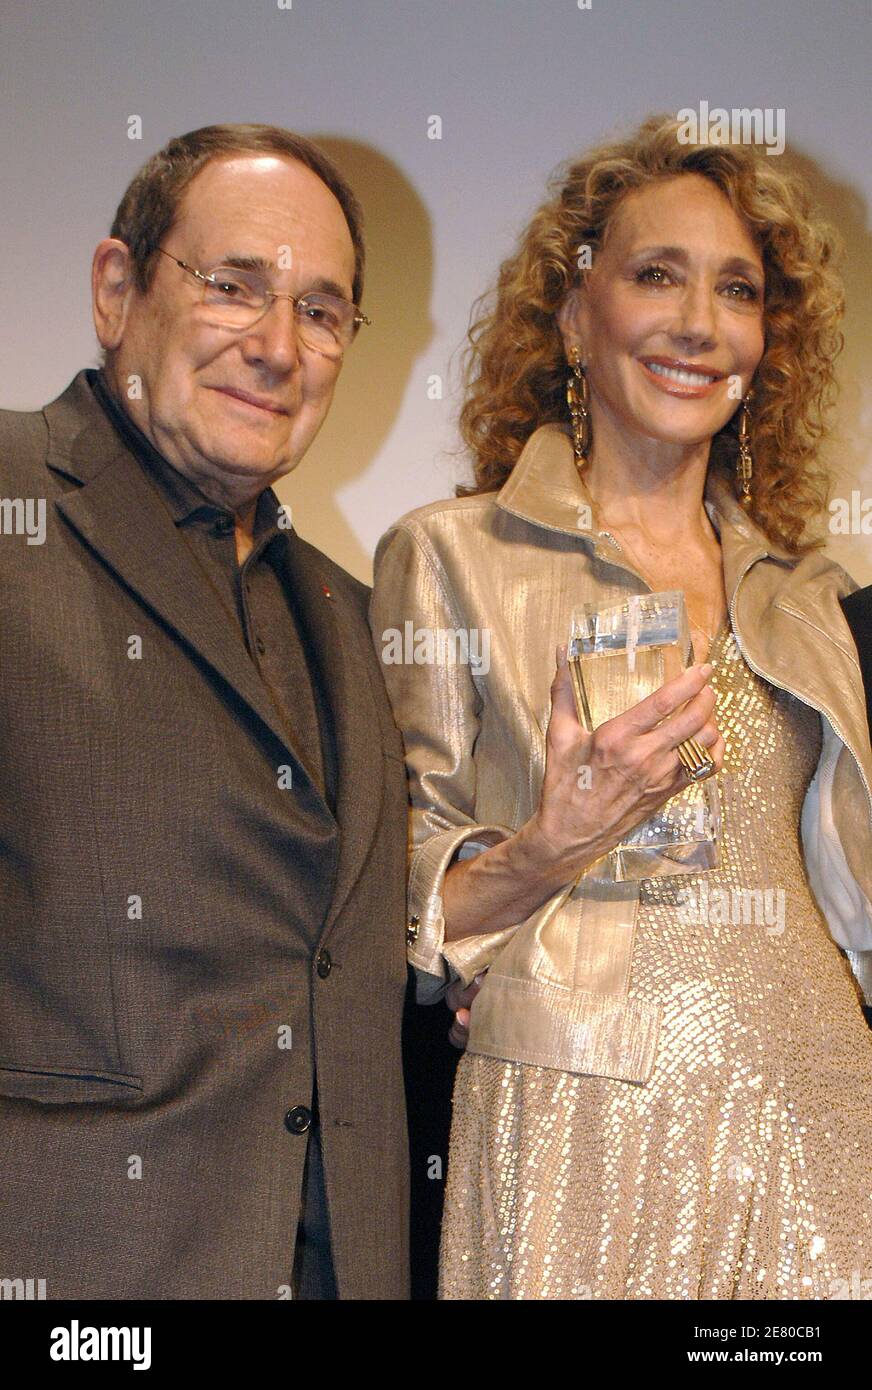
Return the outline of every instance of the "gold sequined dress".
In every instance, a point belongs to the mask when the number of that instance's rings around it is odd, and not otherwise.
[[[661,1002],[664,1012],[654,1071],[645,1085],[465,1054],[456,1078],[441,1257],[440,1295],[450,1299],[787,1299],[872,1297],[872,1041],[847,964],[835,944],[807,886],[799,833],[800,809],[820,752],[819,714],[756,676],[746,664],[726,624],[711,649],[718,724],[727,748],[719,780],[722,814],[721,867],[702,876],[647,880],[642,886],[630,992]]]

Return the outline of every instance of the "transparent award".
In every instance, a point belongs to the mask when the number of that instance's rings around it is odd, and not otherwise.
[[[630,596],[618,604],[603,608],[585,604],[573,609],[567,657],[572,678],[579,721],[590,732],[638,703],[692,663],[693,655],[683,591],[670,591]],[[689,782],[687,789],[666,802],[653,817],[633,828],[585,877],[617,882],[705,871],[718,867],[720,812],[716,780]]]

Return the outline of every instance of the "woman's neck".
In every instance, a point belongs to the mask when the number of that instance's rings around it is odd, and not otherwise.
[[[703,505],[703,500],[710,448],[710,441],[687,445],[639,437],[629,440],[625,434],[609,428],[607,422],[595,422],[595,442],[583,478],[604,523],[638,529],[655,545],[672,546],[685,537],[707,537],[713,532]]]

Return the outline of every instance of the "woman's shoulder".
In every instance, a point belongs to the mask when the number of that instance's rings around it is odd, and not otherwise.
[[[406,533],[426,548],[440,549],[442,544],[452,545],[465,538],[470,539],[477,535],[482,536],[491,531],[496,508],[497,491],[438,500],[411,510],[399,518],[386,530],[379,543],[380,551],[399,533]]]
[[[789,577],[789,587],[795,591],[815,591],[822,597],[826,595],[835,601],[860,587],[849,572],[821,546],[808,551],[796,558]]]
[[[853,652],[853,642],[841,601],[859,587],[844,567],[821,548],[816,548],[795,559],[790,566],[769,556],[762,564],[753,566],[749,577],[748,604],[745,609],[745,620],[761,634],[771,631],[773,641],[786,632],[778,623],[770,627],[768,617],[775,610],[792,615],[807,623],[844,652]]]

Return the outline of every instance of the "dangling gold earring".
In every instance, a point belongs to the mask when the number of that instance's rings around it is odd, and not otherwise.
[[[753,474],[753,459],[751,451],[751,414],[748,403],[752,395],[750,390],[742,401],[739,423],[738,436],[739,450],[736,469],[742,493],[740,501],[745,508],[751,507],[752,499],[750,486]]]
[[[581,364],[581,349],[577,344],[570,348],[568,356],[573,370],[567,381],[566,393],[572,424],[575,460],[579,475],[588,463],[588,455],[591,443],[590,396],[588,383]]]

